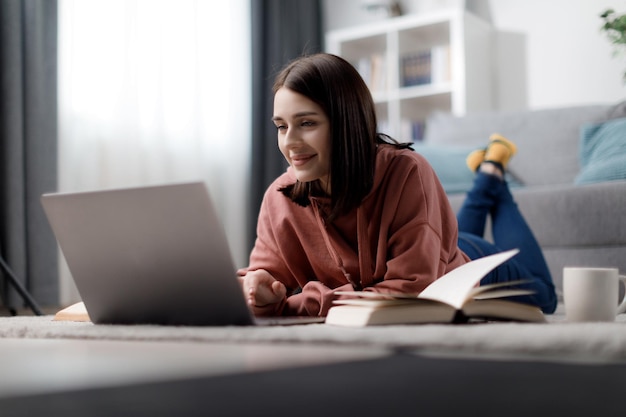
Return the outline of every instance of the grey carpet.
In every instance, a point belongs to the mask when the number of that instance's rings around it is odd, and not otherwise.
[[[49,338],[176,341],[199,343],[231,342],[246,343],[316,343],[386,347],[395,350],[410,350],[441,355],[532,359],[600,363],[626,362],[626,315],[619,315],[615,323],[567,323],[561,314],[548,316],[548,324],[535,324],[500,322],[479,324],[388,326],[361,328],[344,328],[322,324],[276,327],[185,327],[138,325],[95,325],[88,323],[52,321],[52,316],[35,317],[31,316],[0,318],[0,338]]]

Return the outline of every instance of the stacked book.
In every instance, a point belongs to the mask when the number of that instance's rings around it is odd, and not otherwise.
[[[403,140],[409,140],[413,142],[419,142],[423,141],[424,137],[425,129],[425,122],[422,120],[418,120],[402,119],[400,127],[401,131],[400,133],[400,137]]]
[[[435,84],[448,81],[450,80],[450,49],[449,45],[439,45],[431,48],[418,50],[404,55],[401,59],[400,84],[403,87],[431,84]]]

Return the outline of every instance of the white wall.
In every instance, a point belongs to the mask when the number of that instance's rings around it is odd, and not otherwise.
[[[491,21],[497,31],[518,33],[524,36],[526,68],[522,73],[525,78],[527,107],[532,109],[615,102],[626,99],[626,85],[621,77],[626,69],[626,53],[620,57],[613,56],[613,48],[605,34],[599,31],[603,20],[598,16],[609,6],[619,12],[626,12],[626,0],[466,0],[407,0],[399,2],[406,13],[425,13],[436,8],[455,6],[464,6]],[[324,0],[324,11],[326,31],[386,18],[382,15],[365,11],[364,3],[375,3],[377,0]],[[500,72],[508,70],[500,62]]]

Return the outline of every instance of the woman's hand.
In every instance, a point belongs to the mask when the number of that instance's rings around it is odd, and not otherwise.
[[[262,270],[249,271],[245,276],[241,278],[242,288],[248,304],[253,311],[255,315],[263,315],[272,314],[277,304],[281,302],[286,297],[286,287],[279,281],[274,278],[268,271]]]

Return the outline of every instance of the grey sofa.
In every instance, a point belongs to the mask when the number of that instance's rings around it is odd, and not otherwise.
[[[515,141],[519,148],[509,167],[514,195],[522,212],[533,230],[542,248],[557,287],[557,292],[561,295],[563,267],[572,265],[618,267],[621,273],[626,273],[626,181],[623,176],[626,167],[626,118],[626,102],[608,105],[598,105],[530,111],[477,113],[462,118],[440,113],[430,115],[423,145],[418,145],[416,150],[431,160],[443,183],[450,176],[446,169],[459,169],[468,150],[485,145],[490,135],[497,132]],[[583,168],[588,172],[592,167],[581,163],[582,145],[588,152],[590,144],[582,140],[603,126],[611,127],[617,123],[622,123],[613,133],[615,143],[611,145],[610,156],[618,173],[608,173],[609,169],[600,168],[600,175],[586,183],[581,173]],[[464,198],[462,187],[447,189],[453,209],[458,210]],[[607,178],[603,178],[603,170],[607,172]],[[433,155],[433,149],[438,149],[438,154]]]

